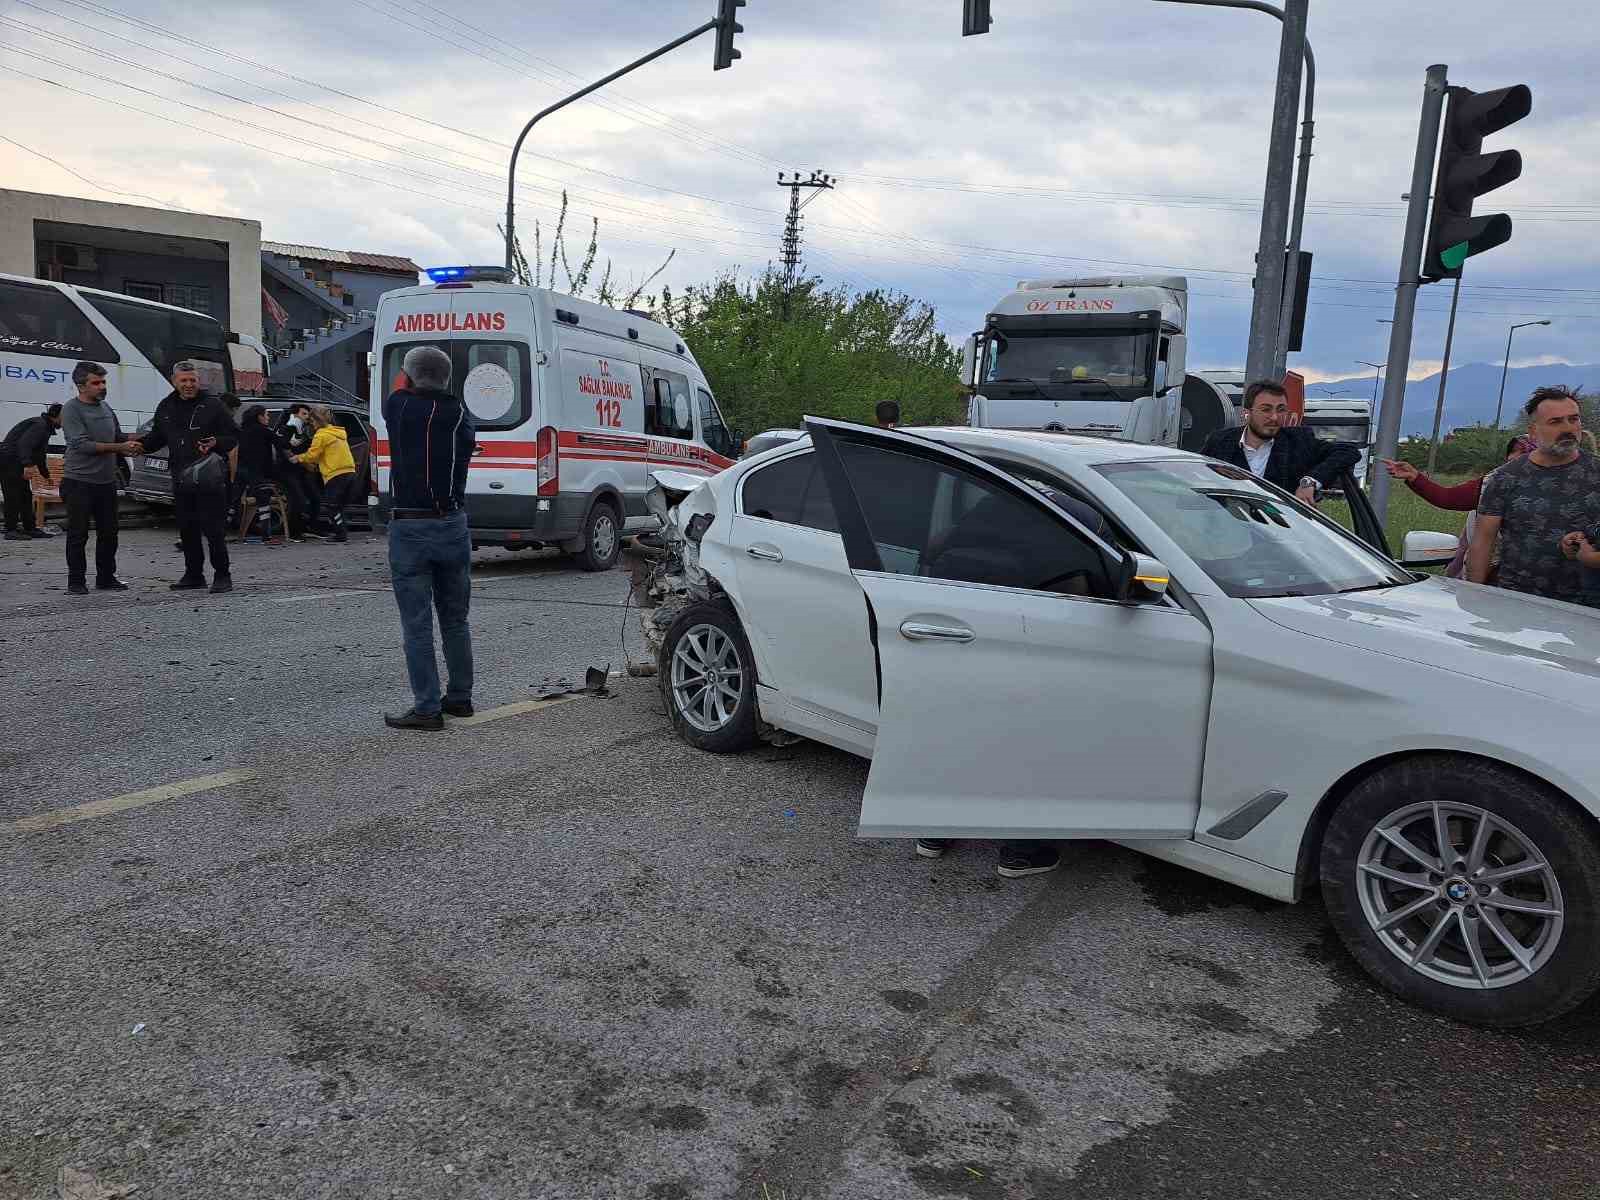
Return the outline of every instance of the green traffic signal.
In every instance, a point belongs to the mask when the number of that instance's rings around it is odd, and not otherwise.
[[[1484,137],[1517,122],[1531,112],[1531,90],[1525,85],[1516,85],[1480,94],[1462,86],[1451,86],[1433,193],[1433,205],[1421,268],[1422,277],[1432,280],[1457,277],[1466,259],[1509,241],[1512,233],[1512,219],[1504,213],[1473,216],[1474,199],[1521,177],[1522,156],[1514,149],[1483,153]]]

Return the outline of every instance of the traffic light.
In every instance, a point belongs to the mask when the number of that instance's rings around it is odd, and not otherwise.
[[[990,0],[963,0],[963,36],[988,33],[992,22],[990,11]]]
[[[737,9],[745,6],[747,0],[718,0],[717,24],[714,51],[714,68],[719,70],[731,66],[733,61],[742,57],[741,52],[733,46],[735,35],[743,32],[744,27],[735,19]]]
[[[1458,277],[1465,259],[1507,242],[1512,234],[1512,219],[1504,213],[1473,217],[1474,199],[1517,179],[1522,172],[1522,158],[1516,149],[1481,153],[1483,138],[1520,120],[1531,112],[1532,95],[1527,85],[1516,85],[1480,94],[1462,86],[1451,86],[1434,188],[1432,211],[1421,270],[1423,278],[1435,280]]]

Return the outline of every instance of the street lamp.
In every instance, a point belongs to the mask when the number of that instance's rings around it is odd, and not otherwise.
[[[1358,364],[1371,367],[1375,369],[1374,387],[1372,401],[1375,409],[1378,401],[1378,390],[1381,375],[1387,364],[1366,361],[1368,360],[1356,360]]]
[[[1512,338],[1516,330],[1523,327],[1539,325],[1549,326],[1552,322],[1547,319],[1513,324],[1508,331],[1508,335],[1496,413],[1495,428],[1500,429],[1502,409]]]

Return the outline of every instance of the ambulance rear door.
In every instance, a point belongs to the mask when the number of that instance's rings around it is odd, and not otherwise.
[[[531,296],[521,289],[479,286],[434,288],[396,299],[384,318],[385,341],[379,377],[390,391],[406,383],[402,366],[405,354],[418,345],[431,345],[451,355],[451,392],[461,399],[474,426],[475,444],[467,481],[467,510],[471,527],[486,530],[528,530],[535,524],[537,485],[537,435],[543,421],[534,365],[538,349]],[[379,487],[387,487],[386,471]]]

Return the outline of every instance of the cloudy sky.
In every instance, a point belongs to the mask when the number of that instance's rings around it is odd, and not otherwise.
[[[664,279],[676,287],[776,259],[787,193],[775,183],[779,170],[825,170],[840,181],[806,210],[806,266],[829,282],[894,287],[930,301],[951,336],[964,336],[1021,277],[1176,269],[1191,279],[1192,367],[1237,366],[1243,358],[1280,27],[1263,14],[1140,0],[993,0],[995,27],[987,37],[960,38],[960,0],[750,0],[734,68],[712,73],[710,35],[540,124],[520,162],[519,228],[552,219],[560,189],[570,190],[579,251],[590,215],[620,277],[640,279],[676,248]],[[5,186],[181,207],[260,220],[265,238],[412,256],[423,265],[498,260],[505,155],[523,120],[548,102],[713,16],[714,0],[285,0],[198,5],[174,0],[0,0],[0,177]],[[1525,176],[1478,207],[1514,215],[1514,241],[1469,263],[1454,360],[1498,362],[1510,323],[1550,317],[1552,326],[1518,331],[1513,362],[1600,362],[1600,96],[1590,82],[1600,29],[1558,0],[1312,0],[1309,30],[1318,61],[1317,127],[1305,245],[1316,253],[1307,349],[1290,363],[1314,379],[1360,374],[1356,359],[1383,359],[1393,288],[1424,68],[1448,62],[1452,81],[1480,89],[1529,82],[1535,113],[1490,143],[1523,151]],[[1438,284],[1422,290],[1412,375],[1427,374],[1441,356],[1449,291]]]

